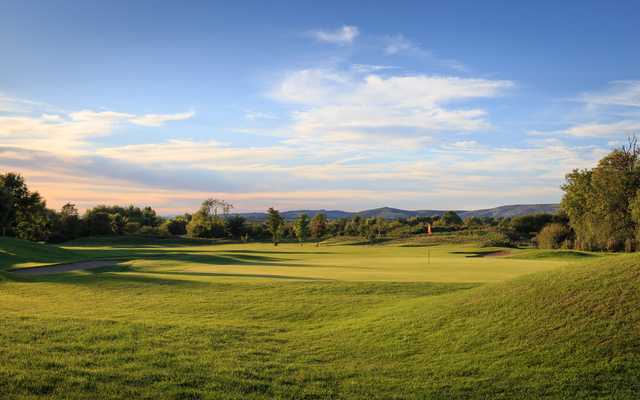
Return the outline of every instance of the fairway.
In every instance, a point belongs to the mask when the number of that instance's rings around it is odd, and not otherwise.
[[[119,265],[126,268],[129,274],[144,274],[163,275],[167,278],[198,281],[225,278],[246,281],[257,279],[277,279],[360,281],[426,282],[463,282],[468,283],[495,282],[532,272],[548,270],[567,263],[567,259],[556,257],[533,259],[517,256],[528,253],[518,250],[504,251],[478,248],[471,245],[420,247],[345,245],[322,246],[290,244],[257,244],[201,245],[197,246],[169,245],[128,246],[122,245],[105,246],[90,244],[80,246],[68,245],[59,248],[70,252],[56,261],[79,259],[124,259]],[[29,261],[14,263],[13,268],[24,268],[48,264],[44,261],[35,263]]]
[[[113,266],[50,275],[24,276],[4,272],[0,287],[0,390],[4,398],[217,398],[378,398],[517,397],[524,389],[531,396],[582,397],[615,387],[620,398],[630,397],[637,387],[637,335],[630,332],[637,326],[637,292],[630,292],[638,268],[637,258],[620,256],[597,257],[589,253],[530,250],[501,250],[498,257],[486,255],[501,249],[480,250],[472,246],[431,246],[429,261],[425,247],[377,246],[335,246],[248,244],[195,245],[182,242],[119,244],[94,243],[53,246],[1,239],[0,265],[4,270],[80,260],[114,259]],[[608,298],[607,289],[593,283],[596,278],[629,293],[601,313],[621,313],[610,343],[596,345],[611,327],[613,320],[599,319],[589,304]],[[593,287],[572,301],[578,287]],[[563,325],[569,314],[575,320],[571,327]]]

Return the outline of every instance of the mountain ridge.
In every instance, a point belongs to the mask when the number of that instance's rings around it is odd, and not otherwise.
[[[381,207],[377,208],[353,212],[338,210],[316,209],[281,211],[281,214],[285,220],[293,220],[304,213],[311,217],[323,212],[329,219],[349,218],[357,216],[365,218],[380,217],[391,220],[395,219],[422,216],[428,217],[439,216],[450,210],[431,210],[427,209],[417,210],[407,210],[390,207]],[[476,217],[492,217],[497,218],[501,217],[505,218],[538,213],[554,213],[558,211],[559,207],[559,203],[544,203],[542,204],[523,204],[505,205],[492,208],[473,210],[453,210],[463,218]],[[250,220],[261,220],[265,219],[267,214],[263,212],[250,212],[248,213],[235,213]]]

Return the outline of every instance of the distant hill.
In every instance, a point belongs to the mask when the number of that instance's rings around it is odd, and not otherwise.
[[[559,204],[531,204],[529,205],[511,205],[501,206],[489,209],[460,212],[460,217],[465,218],[474,216],[481,217],[504,217],[502,218],[541,213],[556,213],[559,209]]]
[[[372,209],[356,212],[351,212],[336,210],[294,210],[281,212],[281,215],[287,220],[293,220],[304,213],[312,217],[319,213],[324,213],[329,219],[348,218],[355,216],[360,216],[364,218],[381,217],[389,220],[403,218],[408,218],[418,216],[439,216],[448,210],[406,210],[388,207]],[[488,209],[472,210],[455,210],[462,218],[475,217],[511,217],[539,213],[553,213],[557,212],[559,208],[559,204],[528,204],[526,205],[506,205]],[[253,213],[242,213],[238,214],[250,220],[262,220],[266,218],[266,213],[255,212]]]

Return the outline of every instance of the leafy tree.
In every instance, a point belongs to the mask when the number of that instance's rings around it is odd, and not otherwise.
[[[11,230],[11,226],[15,217],[15,212],[13,195],[9,189],[5,187],[0,187],[0,227],[2,236],[6,236],[9,231]]]
[[[554,218],[552,214],[547,214],[542,213],[538,214],[533,214],[515,217],[510,220],[510,223],[513,235],[515,236],[515,240],[528,240],[532,238],[543,229],[543,227],[552,222]]]
[[[246,233],[246,219],[239,215],[233,215],[225,219],[225,230],[232,238],[237,239]]]
[[[197,212],[193,214],[193,216],[191,220],[187,226],[187,232],[189,236],[196,237],[211,237],[212,221],[209,215],[201,209]]]
[[[69,240],[81,236],[82,232],[82,223],[79,217],[79,213],[77,207],[73,204],[67,203],[62,208],[59,214],[58,225],[55,231],[59,236],[59,241]]]
[[[446,211],[442,216],[440,220],[442,225],[447,226],[458,226],[463,224],[463,220],[462,219],[456,212],[452,211]]]
[[[142,214],[141,218],[142,218],[141,224],[144,226],[148,226],[155,227],[159,225],[159,219],[155,211],[151,207],[147,206],[142,210]]]
[[[227,216],[233,207],[233,205],[223,200],[209,198],[202,203],[202,209],[206,211],[207,215],[213,216],[214,217],[218,217],[221,212],[223,216]]]
[[[3,204],[0,208],[0,223],[2,223],[2,231],[3,235],[12,234],[23,239],[38,241],[47,240],[50,234],[51,221],[50,214],[46,208],[46,203],[37,192],[30,192],[22,176],[14,173],[8,173],[0,176],[0,191]]]
[[[127,234],[136,234],[141,228],[141,224],[138,222],[130,221],[125,224],[124,228],[124,232]]]
[[[497,232],[492,232],[484,237],[482,243],[482,247],[517,247],[511,238],[503,233]]]
[[[474,228],[480,227],[482,226],[484,221],[479,217],[473,216],[468,218],[467,217],[464,221],[464,222],[467,227]]]
[[[562,247],[566,240],[570,238],[571,234],[571,230],[567,226],[557,223],[550,223],[543,228],[536,236],[536,240],[538,247],[548,249],[557,249]]]
[[[302,244],[307,238],[309,234],[309,230],[310,221],[308,215],[303,213],[296,219],[294,226],[295,235],[302,246]]]
[[[191,218],[187,226],[187,232],[190,236],[211,238],[209,237],[225,237],[225,222],[219,214],[220,211],[226,216],[231,208],[234,206],[222,200],[212,199],[207,199],[202,204],[200,208]]]
[[[267,229],[271,234],[274,245],[277,246],[281,236],[284,223],[284,220],[278,211],[273,208],[269,208],[266,222],[265,224]]]
[[[575,170],[566,176],[566,182],[562,187],[565,193],[561,205],[569,218],[569,222],[576,235],[576,247],[583,249],[597,249],[620,250],[625,246],[625,242],[636,235],[638,220],[634,217],[635,199],[640,188],[640,171],[639,158],[640,152],[635,139],[630,139],[629,145],[616,149],[599,161],[598,165],[591,170]]]
[[[126,217],[124,217],[120,214],[111,214],[110,216],[111,224],[111,228],[112,232],[118,235],[123,235],[125,226],[128,221]]]
[[[162,224],[160,228],[161,232],[172,235],[176,236],[183,235],[187,233],[186,226],[187,226],[187,222],[183,217],[179,216],[172,219],[167,220]]]
[[[378,236],[378,230],[376,224],[376,218],[367,218],[361,226],[362,234],[370,243],[376,242],[375,241]]]
[[[310,232],[312,236],[316,239],[320,239],[327,234],[327,227],[328,221],[326,215],[323,213],[317,213],[312,219],[310,223]]]
[[[90,212],[85,214],[84,218],[87,231],[88,235],[107,235],[113,233],[112,229],[111,218],[110,214],[100,211],[98,212]]]

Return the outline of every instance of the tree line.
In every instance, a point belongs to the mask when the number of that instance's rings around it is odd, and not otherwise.
[[[84,236],[137,234],[141,235],[180,236],[242,240],[271,240],[276,245],[282,241],[318,241],[331,237],[357,237],[372,243],[389,236],[406,237],[425,234],[428,226],[437,234],[456,232],[477,233],[485,246],[507,246],[530,245],[547,248],[563,248],[585,250],[636,251],[640,242],[640,150],[634,137],[627,144],[609,153],[592,169],[576,169],[566,175],[560,212],[553,214],[536,214],[511,218],[473,217],[464,220],[451,210],[441,216],[402,218],[395,220],[357,216],[330,220],[322,212],[311,217],[305,214],[299,215],[295,221],[286,221],[276,209],[270,208],[264,221],[250,221],[240,215],[232,214],[233,205],[223,200],[207,198],[194,213],[167,218],[159,216],[152,207],[100,205],[87,210],[81,216],[75,204],[68,203],[59,210],[48,209],[44,199],[36,192],[29,190],[22,176],[15,173],[0,174],[0,233],[4,236],[11,236],[34,241],[60,242]]]
[[[276,209],[270,208],[264,221],[250,221],[240,215],[232,214],[233,205],[223,200],[215,199],[206,199],[195,212],[169,218],[159,216],[152,207],[97,205],[81,214],[73,203],[66,204],[59,210],[50,209],[39,193],[29,190],[23,177],[15,173],[0,174],[0,229],[3,236],[13,236],[31,241],[62,242],[81,237],[103,235],[125,235],[186,236],[200,238],[226,238],[238,240],[271,240],[275,244],[285,240],[303,243],[310,240],[317,241],[334,236],[359,237],[371,242],[381,239],[390,232],[397,231],[404,235],[424,234],[428,224],[432,224],[435,231],[459,230],[467,226],[495,226],[499,221],[491,218],[474,218],[464,221],[454,212],[448,212],[440,217],[417,217],[392,221],[381,218],[364,218],[359,216],[330,220],[322,212],[311,217],[303,213],[294,221],[286,221]]]

